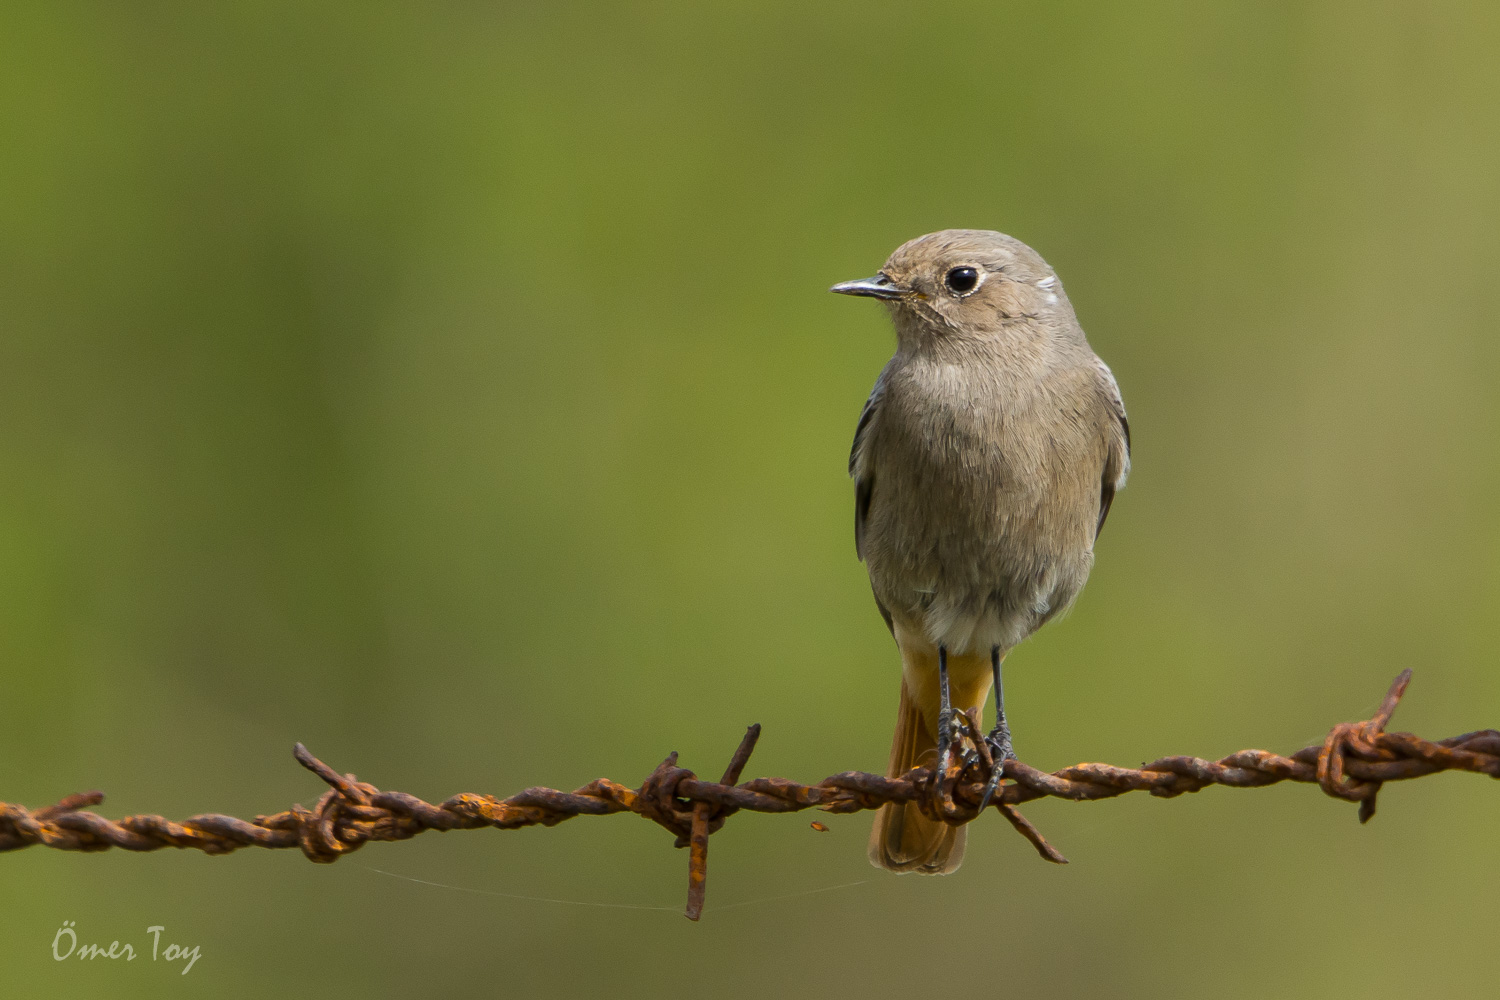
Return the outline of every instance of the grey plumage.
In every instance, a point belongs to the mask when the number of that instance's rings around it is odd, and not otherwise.
[[[987,231],[949,230],[914,239],[896,251],[876,278],[835,286],[835,290],[884,299],[896,326],[898,349],[879,377],[858,422],[849,465],[856,484],[856,549],[867,566],[876,602],[902,649],[904,707],[926,734],[898,733],[891,766],[903,771],[931,746],[937,728],[936,650],[948,652],[956,708],[982,707],[989,688],[990,652],[1000,656],[1073,603],[1093,566],[1093,543],[1129,470],[1129,433],[1120,393],[1109,368],[1092,353],[1056,274],[1034,250],[1006,235]],[[898,870],[946,871],[956,867],[963,840],[920,828],[925,818],[907,806],[905,831],[888,809],[872,843],[872,860]]]

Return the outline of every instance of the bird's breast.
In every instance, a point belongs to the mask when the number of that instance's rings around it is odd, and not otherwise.
[[[978,644],[1012,645],[1073,598],[1091,563],[1092,524],[1097,515],[1097,468],[1090,495],[1085,467],[1097,463],[1064,414],[1039,394],[1015,390],[990,374],[946,366],[922,372],[924,378],[890,383],[868,458],[873,475],[873,489],[865,527],[864,553],[876,594],[892,613],[956,649]]]

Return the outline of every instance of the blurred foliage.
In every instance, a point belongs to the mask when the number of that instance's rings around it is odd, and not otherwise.
[[[1500,585],[1496,319],[1500,319],[1500,10],[1487,4],[1019,3],[925,9],[907,4],[543,5],[539,4],[8,5],[0,35],[0,798],[38,806],[87,787],[107,790],[106,813],[272,812],[320,791],[288,753],[297,738],[341,770],[426,797],[642,777],[667,750],[716,775],[747,721],[767,727],[751,772],[809,779],[886,761],[898,665],[853,553],[845,459],[855,417],[893,341],[879,308],[825,294],[832,281],[870,274],[901,240],[947,225],[1003,229],[1031,243],[1058,268],[1095,347],[1120,377],[1135,433],[1135,465],[1078,608],[1013,654],[1007,676],[1018,747],[1037,766],[1303,746],[1336,721],[1365,717],[1400,667],[1417,669],[1397,726],[1435,737],[1500,723],[1500,679],[1489,664]],[[261,996],[267,988],[411,995],[432,985],[514,994],[651,996],[696,980],[724,997],[977,988],[1021,996],[1324,997],[1356,978],[1371,998],[1477,993],[1500,974],[1487,931],[1500,794],[1471,775],[1389,789],[1370,828],[1308,788],[1028,809],[1074,864],[1049,868],[1000,821],[975,830],[964,870],[948,880],[898,879],[867,867],[867,819],[738,818],[715,840],[707,919],[493,896],[678,907],[687,863],[661,833],[628,818],[374,846],[328,869],[287,854],[69,856],[37,849],[5,857],[0,967],[22,993]],[[53,963],[49,942],[64,919],[87,941],[148,941],[147,924],[203,952],[187,978],[152,963]]]

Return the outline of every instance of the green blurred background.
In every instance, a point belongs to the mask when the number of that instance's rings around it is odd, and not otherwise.
[[[1032,244],[1059,270],[1095,347],[1119,375],[1135,433],[1135,472],[1104,533],[1092,582],[1073,613],[1013,654],[1007,676],[1018,748],[1036,766],[1305,746],[1337,721],[1366,717],[1401,667],[1417,672],[1396,724],[1434,738],[1500,723],[1500,681],[1491,665],[1499,584],[1500,63],[1500,12],[1491,4],[759,4],[735,5],[124,5],[8,7],[0,26],[0,798],[37,807],[84,788],[109,792],[101,813],[273,812],[321,791],[288,752],[298,739],[341,770],[428,798],[642,778],[669,749],[717,774],[746,722],[766,725],[751,772],[804,779],[885,765],[899,665],[853,552],[846,450],[859,409],[894,340],[880,308],[826,294],[831,282],[870,274],[903,239],[949,225],[1003,229]],[[1373,825],[1306,786],[1028,808],[1073,864],[1048,867],[998,819],[975,827],[964,869],[948,879],[895,878],[866,864],[867,817],[737,817],[714,843],[706,921],[683,920],[686,854],[634,817],[580,820],[549,830],[432,834],[315,867],[293,852],[70,855],[36,848],[0,858],[0,968],[15,994],[263,997],[268,991],[656,996],[703,982],[718,996],[914,996],[954,990],[1019,996],[1324,997],[1355,983],[1372,998],[1477,994],[1500,975],[1492,932],[1500,790],[1473,775],[1389,787]],[[85,940],[198,944],[202,957],[186,978],[159,963],[53,962],[49,946],[64,919]]]

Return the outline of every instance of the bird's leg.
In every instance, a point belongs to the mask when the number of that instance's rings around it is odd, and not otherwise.
[[[1008,724],[1005,716],[1001,665],[1002,659],[999,646],[994,646],[991,654],[996,707],[996,724],[986,740],[991,750],[993,767],[985,788],[979,808],[980,813],[987,808],[1003,774],[1003,767],[1006,760],[1015,758]]]
[[[953,711],[951,701],[947,662],[947,647],[941,644],[938,649],[939,670],[940,706],[938,721],[937,747],[938,753],[936,772],[937,788],[944,781],[949,764],[951,751],[953,726]]]
[[[994,727],[988,736],[988,740],[996,761],[1016,758],[1012,746],[1011,736],[1005,713],[1002,674],[1002,658],[1000,648],[996,645],[992,650],[991,655],[996,707],[996,721]]]

